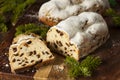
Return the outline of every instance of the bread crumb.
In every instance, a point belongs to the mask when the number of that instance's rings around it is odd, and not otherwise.
[[[60,65],[54,65],[53,67],[55,70],[60,72],[64,70],[65,66],[62,64]]]

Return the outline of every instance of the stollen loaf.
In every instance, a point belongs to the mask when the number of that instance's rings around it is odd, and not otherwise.
[[[46,44],[38,37],[31,35],[22,34],[20,35],[15,38],[14,39],[12,44],[9,49],[9,59],[11,70],[12,73],[16,73],[23,72],[36,65],[42,65],[40,64],[51,62],[54,58],[53,54],[50,52],[49,48],[47,48]]]
[[[46,38],[49,48],[52,50],[65,56],[69,56],[74,58],[79,61],[80,57],[83,57],[87,55],[95,50],[104,43],[106,42],[106,41],[109,37],[109,33],[107,25],[105,21],[101,15],[97,13],[93,12],[84,12],[76,16],[72,16],[68,18],[67,19],[62,21],[55,26],[51,27],[47,33],[47,37]]]
[[[57,24],[61,21],[68,18],[68,17],[77,15],[81,13],[82,12],[87,11],[96,12],[102,14],[106,9],[110,7],[109,4],[108,0],[51,0],[47,2],[42,5],[39,10],[38,15],[39,20],[48,25],[52,26]]]

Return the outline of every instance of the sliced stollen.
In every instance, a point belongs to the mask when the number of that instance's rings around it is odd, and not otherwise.
[[[39,20],[43,22],[48,25],[52,26],[55,25],[61,21],[71,16],[79,15],[80,13],[86,11],[97,12],[101,14],[108,8],[110,7],[109,4],[108,0],[51,0],[47,2],[42,5],[39,10],[38,15]]]
[[[77,60],[81,59],[79,58],[85,56],[92,52],[104,43],[106,42],[106,41],[109,37],[109,33],[106,22],[104,20],[100,14],[92,12],[84,12],[76,16],[72,16],[68,18],[67,19],[62,21],[55,26],[51,27],[47,33],[47,38],[46,38],[49,48],[51,48],[51,50],[55,51],[65,56],[70,56],[76,59]]]
[[[42,64],[51,62],[54,58],[53,54],[50,52],[49,48],[47,48],[46,44],[41,40],[39,38],[33,37],[35,38],[27,38],[24,40],[23,40],[18,43],[14,44],[11,45],[9,49],[9,59],[11,70],[14,74],[15,73],[24,72],[25,70],[30,68],[34,66],[35,65],[42,65]],[[22,36],[18,38],[20,38],[23,36],[19,35]],[[29,36],[27,35],[26,35],[27,37]],[[25,38],[25,35],[24,36]]]

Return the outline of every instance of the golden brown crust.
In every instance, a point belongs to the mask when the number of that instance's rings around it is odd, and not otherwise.
[[[53,59],[47,60],[39,64],[40,63],[36,64],[35,63],[35,68],[38,69],[42,66],[46,66],[52,64],[54,62],[55,58],[55,56]]]
[[[10,71],[15,74],[16,73],[22,73],[26,71],[27,70],[29,70],[33,68],[33,67],[37,69],[41,68],[40,67],[49,65],[53,63],[54,62],[54,58],[49,60],[48,60],[41,63],[42,62],[39,62],[32,66],[29,66],[22,68]]]
[[[55,25],[57,25],[58,22],[54,22],[54,21],[49,19],[46,17],[41,17],[43,18],[39,18],[39,21],[43,22],[45,24],[49,25],[51,27]]]

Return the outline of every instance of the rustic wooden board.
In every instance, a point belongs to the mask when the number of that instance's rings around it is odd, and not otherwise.
[[[10,45],[14,36],[15,31],[15,27],[11,27],[9,31],[8,32],[4,34],[0,33],[0,80],[34,80],[73,80],[67,74],[67,70],[66,66],[64,66],[64,57],[59,55],[55,55],[56,57],[54,62],[47,66],[43,66],[36,70],[33,68],[29,71],[23,72],[25,73],[17,74],[13,74],[11,73],[9,65],[6,68],[6,64],[10,63],[9,62],[7,56],[4,54],[7,53]],[[93,74],[92,77],[79,77],[75,79],[78,80],[120,80],[120,27],[118,28],[114,26],[109,25],[110,39],[103,45],[91,54],[92,55],[96,56],[100,56],[101,58],[103,63],[98,68]],[[36,14],[34,13],[38,12],[40,5],[44,2],[37,2],[28,9],[25,13],[25,15],[21,18],[20,19],[17,24],[17,25],[21,24],[30,23],[30,22],[40,24],[37,19],[29,17],[24,16],[28,14]],[[64,67],[64,69],[59,71],[58,66],[60,66],[63,65]]]

